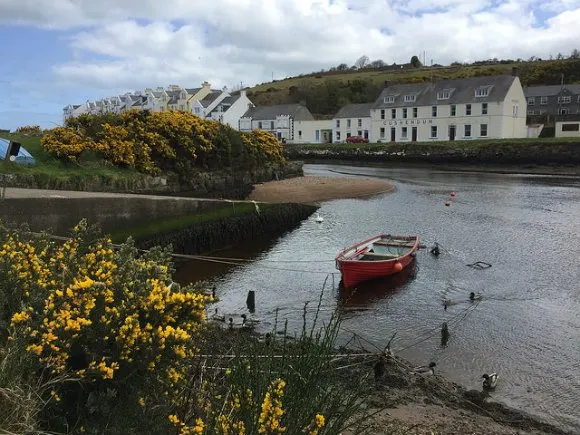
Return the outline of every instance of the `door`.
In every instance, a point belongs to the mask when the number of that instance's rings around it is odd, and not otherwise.
[[[417,127],[412,127],[412,141],[417,141]]]
[[[456,126],[454,125],[450,125],[449,128],[449,140],[452,141],[455,139],[456,131]]]
[[[392,127],[391,130],[391,139],[389,139],[393,142],[395,141],[396,133],[396,128]]]
[[[369,138],[369,134],[368,130],[365,130],[364,133],[364,138],[368,140]]]

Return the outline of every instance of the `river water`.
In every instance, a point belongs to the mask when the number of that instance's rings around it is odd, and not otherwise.
[[[536,415],[580,434],[580,179],[551,176],[514,175],[436,171],[428,169],[379,168],[335,165],[304,165],[305,175],[377,178],[390,180],[396,187],[396,192],[365,199],[336,200],[322,203],[319,211],[325,222],[316,224],[313,217],[278,239],[259,242],[214,254],[224,257],[252,260],[236,265],[193,261],[180,266],[177,277],[181,281],[207,280],[216,285],[220,301],[216,306],[225,313],[246,313],[245,301],[248,290],[256,290],[256,316],[262,319],[260,330],[267,331],[272,327],[277,309],[279,318],[288,320],[290,330],[302,326],[302,305],[308,301],[315,305],[327,280],[322,299],[322,318],[337,307],[344,312],[345,339],[355,333],[358,339],[350,344],[373,350],[374,346],[383,347],[396,330],[394,347],[400,355],[419,365],[435,360],[439,372],[466,387],[480,389],[482,373],[499,372],[498,388],[491,394],[494,399]],[[340,277],[333,258],[342,249],[379,233],[418,234],[427,246],[438,240],[443,249],[439,257],[432,256],[426,248],[419,252],[415,266],[394,277],[358,287],[348,292],[338,288]],[[447,322],[451,334],[446,347],[442,347],[440,332],[441,322]],[[492,264],[491,268],[479,270],[466,266],[478,260]],[[476,304],[469,301],[470,291],[481,292],[482,300]],[[443,205],[452,190],[457,193],[450,206]],[[443,302],[446,298],[457,303],[443,310]]]

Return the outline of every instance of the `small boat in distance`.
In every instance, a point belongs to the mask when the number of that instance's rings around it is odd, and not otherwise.
[[[341,271],[343,285],[347,288],[361,282],[395,274],[401,271],[412,262],[420,245],[419,236],[398,236],[382,234],[357,244],[340,252],[336,258],[336,268]]]

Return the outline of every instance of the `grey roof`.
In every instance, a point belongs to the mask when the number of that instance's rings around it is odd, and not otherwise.
[[[370,117],[370,111],[374,104],[375,103],[364,103],[360,104],[350,104],[343,107],[337,112],[334,118],[355,118]]]
[[[566,90],[574,94],[580,94],[580,84],[572,84],[570,85],[563,85],[533,86],[524,88],[524,93],[526,97],[554,96],[559,95],[561,91]]]
[[[234,104],[240,97],[240,95],[236,95],[234,96],[229,96],[224,98],[208,115],[217,112],[218,108],[221,106],[230,106]]]
[[[295,120],[314,120],[313,116],[310,112],[307,107],[299,104],[281,104],[283,105],[263,106],[258,106],[250,109],[242,116],[245,118],[251,118],[254,120],[275,120],[278,115],[289,115]]]
[[[169,97],[168,104],[177,104],[179,100],[181,92],[181,90],[170,90],[166,91]]]
[[[207,107],[217,99],[222,93],[222,91],[215,90],[211,90],[209,94],[200,101],[203,107]]]
[[[503,101],[516,77],[511,75],[502,75],[500,76],[484,76],[461,79],[443,80],[432,83],[400,84],[389,86],[382,91],[373,106],[374,109],[407,106],[424,106],[442,104],[456,104],[482,102],[498,102]],[[475,97],[475,89],[490,86],[489,94],[484,97]],[[444,90],[449,90],[451,95],[448,99],[440,100],[437,99],[437,93]],[[404,96],[413,94],[417,95],[415,101],[405,102]],[[394,103],[384,103],[384,97],[391,96],[395,97]]]
[[[193,95],[200,91],[202,89],[200,88],[186,88],[185,90],[188,94]]]

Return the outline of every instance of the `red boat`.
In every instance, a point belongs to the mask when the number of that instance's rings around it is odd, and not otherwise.
[[[336,258],[336,267],[341,271],[343,284],[347,288],[364,281],[395,274],[401,271],[413,261],[420,244],[419,236],[395,236],[382,234],[359,243],[339,253]]]

